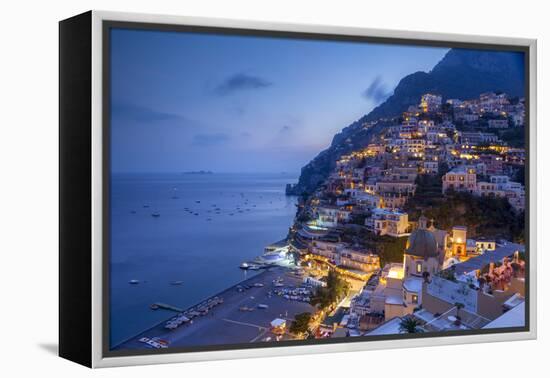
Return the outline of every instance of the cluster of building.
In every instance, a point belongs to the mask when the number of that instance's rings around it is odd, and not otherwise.
[[[518,213],[525,209],[525,186],[514,179],[525,167],[525,148],[510,148],[497,134],[485,131],[487,127],[471,132],[459,131],[455,125],[453,115],[457,109],[481,116],[489,114],[498,114],[509,122],[524,112],[523,103],[520,99],[513,106],[505,94],[486,93],[473,100],[449,100],[444,112],[441,95],[425,94],[417,106],[409,108],[395,125],[387,127],[377,142],[343,156],[336,162],[336,166],[323,187],[312,196],[307,211],[318,227],[336,229],[361,216],[365,216],[364,224],[368,230],[376,234],[397,237],[408,236],[410,229],[408,214],[401,210],[416,191],[418,175],[435,175],[446,168],[442,178],[442,192],[466,192],[483,197],[504,197]]]
[[[525,110],[523,99],[511,100],[506,94],[485,93],[473,100],[448,99],[445,103],[440,95],[424,94],[417,106],[410,107],[401,117],[370,145],[341,157],[327,180],[301,208],[306,220],[294,224],[291,248],[306,258],[323,262],[345,274],[365,281],[361,291],[353,297],[344,327],[348,335],[398,333],[403,318],[414,317],[423,332],[489,327],[509,311],[524,304],[524,245],[484,237],[468,238],[468,228],[457,224],[449,230],[438,229],[424,217],[412,221],[403,206],[415,196],[419,176],[440,174],[443,195],[453,192],[467,192],[476,196],[505,198],[519,215],[525,209],[525,187],[513,179],[525,166],[525,149],[511,147],[501,140],[503,129],[523,127]],[[381,267],[378,255],[359,242],[344,242],[342,237],[349,229],[366,231],[378,237],[407,238],[402,263],[394,263]],[[513,320],[520,326],[525,319],[517,316]]]
[[[444,193],[450,190],[457,191],[463,191],[483,197],[506,198],[512,207],[518,211],[525,211],[525,188],[521,183],[512,181],[509,176],[503,175],[492,175],[488,176],[488,180],[478,180],[477,170],[474,166],[462,165],[452,169],[442,177],[442,189]]]
[[[480,95],[479,98],[463,101],[456,99],[450,99],[446,102],[452,106],[455,120],[470,122],[479,122],[482,117],[488,115],[492,117],[488,121],[488,127],[492,129],[505,129],[511,127],[523,127],[525,120],[525,104],[524,99],[517,99],[517,101],[513,101],[504,93],[487,92]]]
[[[429,332],[489,328],[510,317],[507,312],[517,307],[513,322],[507,326],[523,327],[525,323],[524,312],[518,311],[524,307],[525,295],[525,276],[524,245],[502,241],[477,241],[475,251],[468,250],[465,236],[466,230],[456,230],[458,235],[451,236],[426,224],[427,219],[421,218],[417,229],[409,236],[402,263],[390,264],[370,279],[372,285],[366,285],[360,293],[353,298],[350,310],[350,316],[358,326],[354,331],[359,335],[374,335],[403,333],[402,320],[407,317],[416,320],[417,332]],[[479,252],[480,244],[488,248]]]

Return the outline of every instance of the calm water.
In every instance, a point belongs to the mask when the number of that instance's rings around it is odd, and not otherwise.
[[[111,190],[111,345],[115,345],[168,317],[169,313],[163,310],[151,311],[148,306],[155,302],[162,302],[185,308],[242,280],[252,272],[244,272],[238,268],[241,262],[252,259],[262,253],[265,245],[285,237],[295,215],[295,199],[284,195],[285,183],[296,181],[296,177],[283,174],[223,174],[203,175],[181,174],[113,175]],[[183,280],[183,285],[170,285],[171,281]],[[129,284],[129,280],[140,280],[138,285]],[[156,211],[161,215],[157,218],[152,216]]]

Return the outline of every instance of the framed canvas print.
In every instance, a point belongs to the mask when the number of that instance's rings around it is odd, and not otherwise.
[[[90,367],[97,367],[465,343],[528,339],[536,337],[536,41],[524,39],[409,32],[91,11],[60,22],[60,356]]]

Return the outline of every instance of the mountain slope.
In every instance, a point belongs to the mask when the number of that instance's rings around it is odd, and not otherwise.
[[[524,62],[522,53],[481,51],[461,49],[452,49],[445,56],[429,73],[417,72],[407,76],[400,81],[393,94],[383,103],[371,111],[367,116],[367,120],[373,120],[383,117],[395,116],[406,110],[408,106],[419,102],[420,96],[429,92],[441,94],[445,98],[455,98],[464,99],[477,97],[481,93],[489,91],[501,91],[513,96],[523,96],[525,82],[524,77]]]
[[[429,73],[423,72],[417,72],[404,77],[399,83],[390,97],[370,112],[335,135],[329,148],[323,151],[303,168],[297,186],[287,188],[287,194],[298,195],[304,193],[311,193],[324,181],[334,167],[337,159],[344,154],[368,144],[372,137],[380,132],[384,126],[379,125],[368,130],[363,129],[362,124],[367,121],[373,121],[382,118],[389,118],[398,116],[410,106],[418,103],[422,95],[430,92],[442,95],[444,99],[453,98],[465,99],[478,97],[480,93],[491,91],[501,91],[513,96],[524,96],[524,53],[460,49],[451,49],[437,65]]]

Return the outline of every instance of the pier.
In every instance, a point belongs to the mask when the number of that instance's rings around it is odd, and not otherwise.
[[[175,306],[159,302],[158,302],[151,304],[151,309],[155,310],[158,309],[163,309],[172,311],[177,312],[183,312],[184,310]]]

